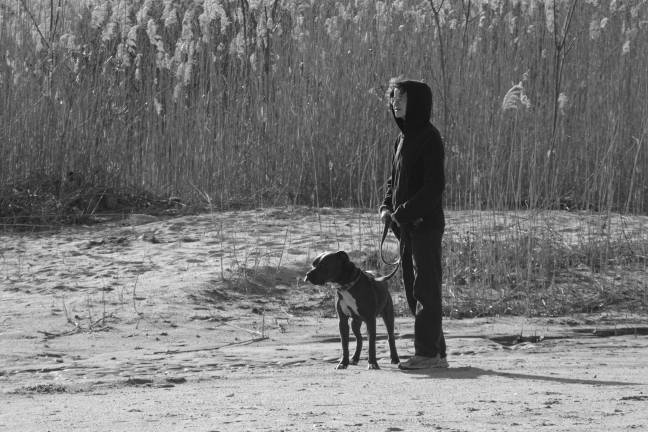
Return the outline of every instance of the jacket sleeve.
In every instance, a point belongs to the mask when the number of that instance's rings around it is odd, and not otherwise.
[[[388,210],[391,212],[393,211],[392,198],[392,178],[391,174],[386,183],[385,190],[385,196],[381,205],[379,208],[379,212],[382,212],[384,210]]]
[[[423,144],[423,152],[422,156],[423,160],[423,183],[421,188],[407,201],[401,205],[395,210],[394,215],[395,219],[401,223],[413,222],[430,214],[437,208],[442,205],[442,198],[445,187],[444,162],[444,149],[442,140],[437,131]]]
[[[396,140],[396,141],[393,147],[391,171],[390,177],[387,180],[385,187],[385,195],[382,203],[379,209],[379,213],[386,209],[393,213],[393,203],[392,199],[393,193],[393,177],[394,173],[393,168],[393,159],[400,139],[400,135]]]

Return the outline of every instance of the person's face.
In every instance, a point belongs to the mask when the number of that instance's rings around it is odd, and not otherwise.
[[[406,114],[407,98],[407,94],[403,92],[398,88],[394,88],[391,98],[390,102],[394,111],[395,118],[399,118],[404,119]]]

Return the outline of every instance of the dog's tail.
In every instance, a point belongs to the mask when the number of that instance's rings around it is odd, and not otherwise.
[[[400,262],[398,262],[394,268],[389,274],[375,278],[376,281],[379,282],[386,281],[393,277],[396,273],[400,267]]]

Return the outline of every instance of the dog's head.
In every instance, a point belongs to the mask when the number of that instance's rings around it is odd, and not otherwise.
[[[327,252],[320,255],[313,261],[311,270],[307,272],[304,280],[316,285],[323,285],[328,282],[338,282],[343,280],[356,268],[351,262],[347,253],[342,250],[337,252]]]

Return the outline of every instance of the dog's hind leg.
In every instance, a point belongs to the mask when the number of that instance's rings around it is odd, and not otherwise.
[[[361,353],[363,341],[362,342],[361,328],[362,320],[355,318],[353,318],[351,324],[351,328],[356,339],[356,347],[355,352],[351,360],[351,364],[356,365],[358,364]]]
[[[383,315],[383,321],[387,330],[391,361],[392,364],[399,364],[400,362],[399,355],[398,357],[395,341],[394,326],[395,320],[393,306],[385,308]],[[388,301],[391,303],[391,297]]]
[[[368,369],[380,369],[377,362],[376,355],[376,320],[375,316],[366,320],[366,324],[369,342]]]
[[[341,340],[342,348],[342,357],[335,369],[346,369],[349,364],[349,330],[348,317],[343,315],[338,310],[339,318],[339,331]]]

